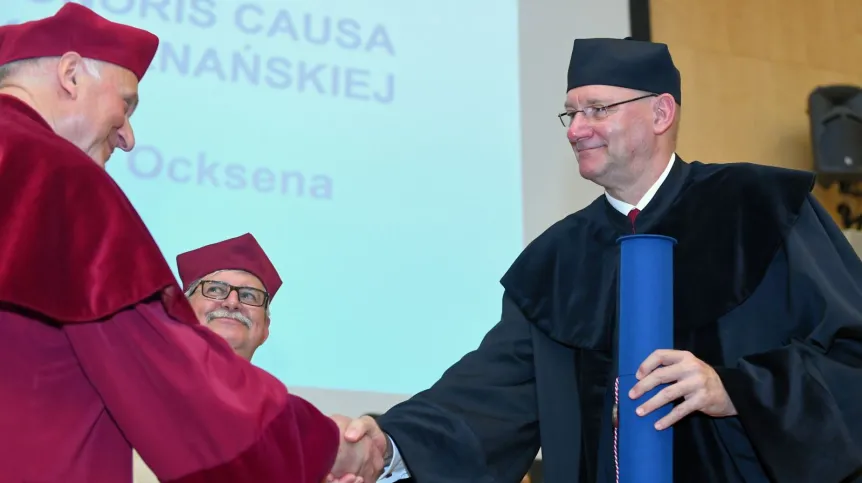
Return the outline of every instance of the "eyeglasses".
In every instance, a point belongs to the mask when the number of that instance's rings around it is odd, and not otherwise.
[[[583,113],[585,118],[590,121],[596,121],[605,119],[613,112],[615,107],[632,102],[651,97],[657,97],[657,94],[650,94],[606,105],[589,106],[581,110],[575,110],[564,112],[557,115],[564,127],[569,128],[578,112]]]
[[[240,302],[246,305],[258,307],[264,306],[267,302],[269,298],[269,294],[262,290],[253,287],[235,286],[224,282],[211,280],[202,280],[199,284],[201,288],[201,294],[205,297],[216,300],[224,300],[229,296],[231,292],[236,291]]]

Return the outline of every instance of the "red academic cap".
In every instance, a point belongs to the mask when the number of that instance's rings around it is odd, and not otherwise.
[[[81,5],[74,3],[66,3],[56,14],[50,17],[24,23],[0,27],[0,65],[19,60],[43,57],[57,57],[74,50],[83,57],[111,63],[130,70],[141,80],[152,62],[159,44],[159,38],[148,31],[110,21]]]
[[[251,234],[247,233],[243,235],[201,247],[178,255],[176,260],[179,274],[183,284],[183,291],[188,290],[192,283],[206,275],[219,270],[241,270],[251,273],[259,278],[272,299],[282,284],[282,280],[262,248]]]

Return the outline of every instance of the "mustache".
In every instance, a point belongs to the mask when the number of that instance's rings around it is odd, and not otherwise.
[[[239,312],[231,311],[223,309],[217,309],[206,314],[206,319],[207,323],[217,318],[228,318],[233,319],[239,321],[244,324],[247,328],[251,328],[252,322],[250,318]]]

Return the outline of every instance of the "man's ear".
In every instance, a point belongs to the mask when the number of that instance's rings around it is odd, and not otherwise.
[[[270,318],[267,314],[265,321],[265,324],[263,333],[263,337],[261,341],[261,345],[267,340],[270,333],[269,329],[270,325]]]
[[[670,94],[661,94],[654,102],[654,132],[658,135],[663,134],[672,127],[676,116],[677,105],[675,99]]]
[[[77,98],[79,90],[80,75],[83,69],[83,58],[76,52],[66,52],[60,59],[57,66],[57,70],[58,82],[62,89],[73,99]]]

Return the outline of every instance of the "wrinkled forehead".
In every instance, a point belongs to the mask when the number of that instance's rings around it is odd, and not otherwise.
[[[581,108],[594,105],[605,105],[625,100],[631,97],[634,97],[642,93],[631,89],[614,86],[604,85],[588,85],[575,88],[567,92],[565,103],[565,108]]]
[[[119,85],[137,90],[139,82],[137,78],[133,72],[127,68],[108,62],[100,62],[100,73],[102,77],[110,79],[113,82]]]
[[[138,101],[139,82],[133,72],[126,68],[110,63],[102,63],[99,75],[102,79],[103,83],[107,84],[111,87],[116,89],[119,94],[129,103],[132,110],[137,107]]]
[[[244,270],[230,269],[223,270],[218,270],[203,277],[206,280],[213,280],[227,283],[236,286],[244,286],[251,287],[266,291],[265,287],[258,277]]]

